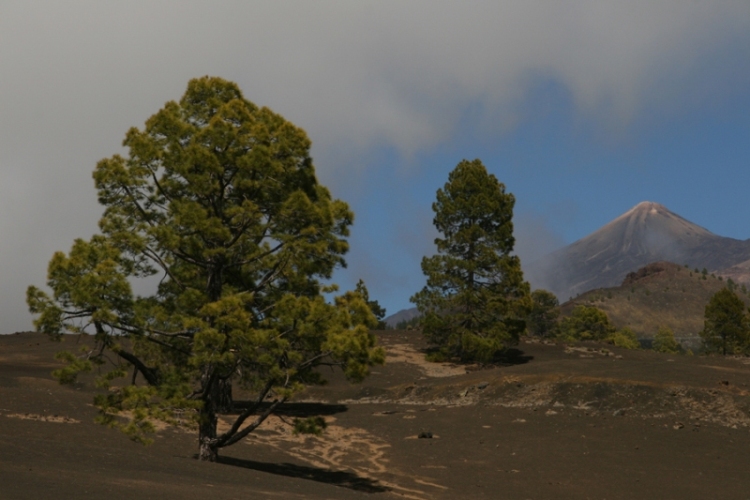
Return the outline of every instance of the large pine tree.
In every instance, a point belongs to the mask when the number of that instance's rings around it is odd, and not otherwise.
[[[372,364],[383,362],[383,353],[367,329],[377,324],[370,307],[359,293],[349,292],[328,304],[322,294],[334,289],[323,285],[337,266],[343,265],[353,213],[316,180],[307,133],[270,110],[247,101],[236,84],[218,78],[206,77],[192,80],[180,102],[171,101],[147,121],[144,129],[131,128],[124,142],[130,154],[101,160],[93,173],[100,203],[106,208],[100,222],[101,233],[88,241],[76,240],[70,253],[56,252],[49,265],[48,282],[52,295],[30,286],[26,298],[38,329],[57,339],[64,333],[93,333],[95,348],[80,355],[61,353],[68,365],[56,373],[62,382],[73,382],[78,373],[100,369],[99,385],[111,389],[96,398],[100,422],[121,428],[134,438],[143,440],[154,419],[172,422],[193,416],[198,426],[200,459],[215,460],[220,449],[239,442],[304,386],[324,382],[316,366],[340,366],[349,379],[362,380]],[[243,410],[231,415],[230,428],[222,430],[216,425],[232,384],[254,395]],[[130,284],[153,275],[159,276],[140,285],[145,295],[135,296]],[[109,385],[132,369],[132,378]]]
[[[435,226],[443,236],[435,240],[438,254],[422,259],[422,269],[427,278],[426,286],[411,298],[423,315],[421,323],[426,338],[437,346],[441,357],[458,357],[465,361],[489,362],[509,344],[515,342],[525,329],[524,319],[530,304],[528,283],[524,282],[519,258],[511,254],[514,244],[512,217],[515,200],[494,175],[489,174],[480,160],[469,161],[463,160],[451,173],[445,186],[437,191],[437,199],[433,206]]]

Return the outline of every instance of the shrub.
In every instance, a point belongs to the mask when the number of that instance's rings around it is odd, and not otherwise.
[[[710,300],[705,309],[704,320],[704,329],[700,332],[703,342],[703,349],[707,352],[717,352],[724,355],[733,353],[738,354],[750,350],[750,321],[747,316],[745,306],[741,299],[733,292],[726,287],[715,294]]]
[[[570,315],[562,320],[560,324],[560,337],[569,340],[604,340],[616,331],[606,314],[598,308],[591,306],[579,305],[574,309]]]
[[[558,299],[554,294],[546,290],[538,289],[531,293],[531,308],[526,320],[529,333],[544,337],[553,336],[557,330],[558,326],[558,319],[560,312]]]
[[[653,340],[652,349],[657,352],[668,353],[678,353],[682,351],[681,345],[675,339],[673,331],[668,327],[660,326]]]
[[[606,340],[609,343],[621,348],[632,349],[640,349],[640,344],[634,332],[630,328],[626,327],[611,334]]]

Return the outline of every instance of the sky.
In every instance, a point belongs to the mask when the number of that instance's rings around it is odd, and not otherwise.
[[[431,203],[458,161],[479,158],[516,198],[514,217],[517,252],[525,263],[589,234],[641,201],[654,201],[717,234],[744,240],[750,238],[750,8],[748,0],[506,1],[211,1],[0,1],[0,333],[32,329],[24,295],[28,285],[43,286],[51,254],[95,233],[101,213],[91,175],[98,160],[124,152],[121,143],[129,127],[140,127],[169,100],[179,100],[191,78],[212,74],[237,82],[247,99],[273,110],[307,131],[319,180],[356,212],[346,267],[333,277],[343,290],[352,289],[359,277],[389,314],[410,306],[409,297],[425,285],[420,259],[434,252]]]

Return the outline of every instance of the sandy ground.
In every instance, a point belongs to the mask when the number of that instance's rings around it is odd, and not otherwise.
[[[750,478],[745,469],[750,460],[750,369],[746,359],[674,356],[619,350],[608,346],[588,345],[571,346],[525,343],[510,363],[490,369],[424,362],[422,340],[413,332],[379,333],[389,360],[361,385],[350,385],[333,373],[327,386],[310,389],[280,415],[273,417],[241,443],[222,451],[221,463],[201,463],[193,458],[197,450],[196,435],[181,429],[164,428],[149,448],[134,443],[118,432],[92,423],[96,412],[91,405],[94,389],[87,382],[73,387],[58,386],[48,373],[57,365],[51,356],[62,347],[34,334],[0,336],[0,499],[43,498],[250,498],[495,499],[743,499],[750,498]],[[322,415],[329,425],[322,436],[295,436],[289,424],[295,415]],[[231,416],[222,416],[221,425],[228,425]]]

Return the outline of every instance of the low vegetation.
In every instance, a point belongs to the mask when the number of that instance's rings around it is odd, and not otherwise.
[[[559,302],[556,296],[552,293],[543,289],[537,289],[531,293],[531,308],[526,320],[528,332],[533,335],[543,338],[553,337],[558,334],[559,327],[558,322],[560,314]]]
[[[680,344],[676,340],[673,331],[668,327],[660,326],[653,340],[652,349],[658,352],[673,354],[679,353],[683,350]]]
[[[735,293],[729,289],[725,288],[716,293],[705,308],[705,315],[704,328],[700,333],[703,343],[703,347],[706,352],[715,352],[723,354],[747,354],[750,350],[750,320],[745,305]]]
[[[647,344],[654,340],[656,334],[662,326],[669,328],[678,342],[693,349],[700,349],[702,342],[699,332],[704,328],[704,311],[712,296],[723,289],[731,287],[737,296],[746,306],[750,306],[750,298],[742,287],[728,281],[711,277],[708,271],[705,275],[699,270],[695,270],[667,262],[659,262],[648,265],[630,274],[620,286],[604,289],[591,290],[561,305],[561,316],[568,316],[579,304],[597,307],[606,313],[615,328],[620,329],[627,327],[634,331],[637,337],[644,340]]]
[[[630,349],[637,349],[641,347],[634,332],[628,328],[617,330],[603,311],[593,306],[580,305],[575,308],[570,315],[562,319],[559,326],[558,339],[565,341],[603,341],[619,347]]]
[[[631,329],[627,327],[610,334],[605,341],[618,347],[629,349],[639,349],[641,346],[635,334]]]

